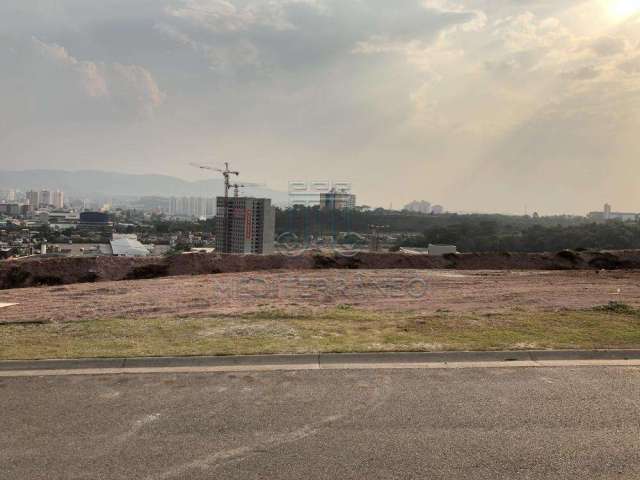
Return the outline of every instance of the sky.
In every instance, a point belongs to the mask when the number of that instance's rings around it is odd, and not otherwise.
[[[610,202],[615,210],[640,211],[640,0],[55,0],[1,0],[0,5],[0,169],[98,169],[123,172],[165,174],[190,179],[202,178],[204,172],[188,165],[192,162],[219,165],[228,160],[245,181],[265,182],[272,189],[286,190],[290,181],[350,182],[360,204],[399,208],[410,201],[423,199],[442,204],[450,211],[518,213],[584,213]]]

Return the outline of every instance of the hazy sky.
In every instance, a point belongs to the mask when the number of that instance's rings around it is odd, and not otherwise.
[[[272,188],[286,190],[288,180],[351,180],[360,203],[398,207],[414,199],[427,199],[453,210],[522,212],[525,205],[542,213],[587,212],[609,200],[618,210],[640,210],[640,0],[1,0],[0,5],[0,168],[95,168],[136,173],[160,173],[195,179],[202,174],[187,163],[232,161],[246,180],[266,182]]]

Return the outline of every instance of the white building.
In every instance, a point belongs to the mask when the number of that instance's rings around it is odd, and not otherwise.
[[[211,217],[215,216],[215,198],[195,197],[171,197],[170,202],[169,214],[172,216],[185,217],[200,218]]]
[[[57,191],[52,192],[51,199],[51,205],[53,205],[56,209],[60,209],[64,208],[64,192],[59,190],[55,190]]]
[[[587,217],[595,221],[601,221],[616,220],[626,222],[632,221],[636,221],[640,220],[640,214],[631,212],[616,212],[612,211],[611,205],[607,203],[603,206],[603,211],[597,212],[599,211],[590,212]]]

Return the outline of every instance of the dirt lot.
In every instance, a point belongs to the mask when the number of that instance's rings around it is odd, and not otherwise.
[[[551,311],[584,309],[614,301],[640,308],[640,271],[466,271],[432,270],[311,270],[291,272],[278,271],[171,277],[145,280],[91,283],[0,291],[0,303],[18,303],[0,310],[0,323],[29,322],[62,322],[116,318],[127,319],[176,317],[181,318],[196,318],[270,311],[286,312],[309,311],[320,313],[324,310],[339,308],[355,308],[366,311],[431,313],[444,312],[503,313],[511,311]]]

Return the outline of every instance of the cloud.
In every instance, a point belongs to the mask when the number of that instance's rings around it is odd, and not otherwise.
[[[627,42],[625,39],[608,36],[604,36],[597,39],[591,43],[590,47],[592,51],[601,56],[609,56],[618,54],[624,52],[627,48]]]
[[[618,66],[618,68],[628,74],[633,74],[640,73],[640,55],[638,55],[622,62]]]
[[[615,201],[615,191],[589,190],[588,181],[616,175],[637,160],[638,90],[640,36],[637,23],[614,21],[607,16],[603,0],[140,0],[58,0],[54,3],[4,0],[0,5],[0,100],[0,145],[8,162],[44,166],[55,154],[57,166],[84,164],[89,157],[97,165],[128,169],[154,155],[158,171],[184,175],[183,164],[217,153],[261,180],[277,182],[288,176],[352,176],[362,200],[376,205],[384,195],[396,203],[406,194],[413,198],[426,190],[452,208],[510,209],[514,198],[529,195],[542,211],[561,208],[544,197],[546,172],[552,172],[558,184],[579,186],[583,191],[555,189],[553,202],[564,200],[569,210],[578,211],[588,195],[608,195]],[[467,180],[476,190],[458,188],[466,173],[485,175],[485,181]]]
[[[197,25],[215,32],[234,32],[245,31],[257,27],[265,27],[277,30],[287,30],[295,28],[287,16],[288,7],[302,4],[313,7],[318,5],[314,0],[284,0],[252,1],[245,4],[238,5],[234,2],[225,0],[184,0],[177,6],[166,6],[166,12],[171,16],[188,20]]]
[[[177,42],[230,69],[234,67],[228,59],[237,58],[239,67],[251,65],[264,72],[272,72],[277,68],[318,67],[354,53],[368,54],[403,50],[408,45],[428,45],[446,31],[457,28],[473,30],[481,28],[485,21],[481,12],[466,10],[446,4],[438,5],[417,0],[408,0],[400,6],[381,0],[283,0],[236,2],[224,0],[182,0],[177,4],[164,10],[167,16],[155,29]]]
[[[22,56],[23,71],[16,70],[13,74],[23,81],[40,99],[42,104],[52,105],[48,97],[55,97],[77,107],[76,112],[89,117],[94,113],[98,118],[105,115],[148,116],[165,101],[165,96],[149,71],[138,65],[129,65],[115,62],[109,63],[83,60],[79,60],[69,53],[63,46],[53,43],[47,43],[33,36],[28,44],[18,47]],[[20,78],[28,75],[30,70],[38,72],[37,78]],[[100,102],[93,104],[82,99],[94,99]],[[70,114],[75,110],[71,109],[66,114]]]
[[[581,67],[576,69],[564,72],[561,77],[571,80],[591,80],[596,78],[601,74],[600,70],[596,67],[592,65]]]

